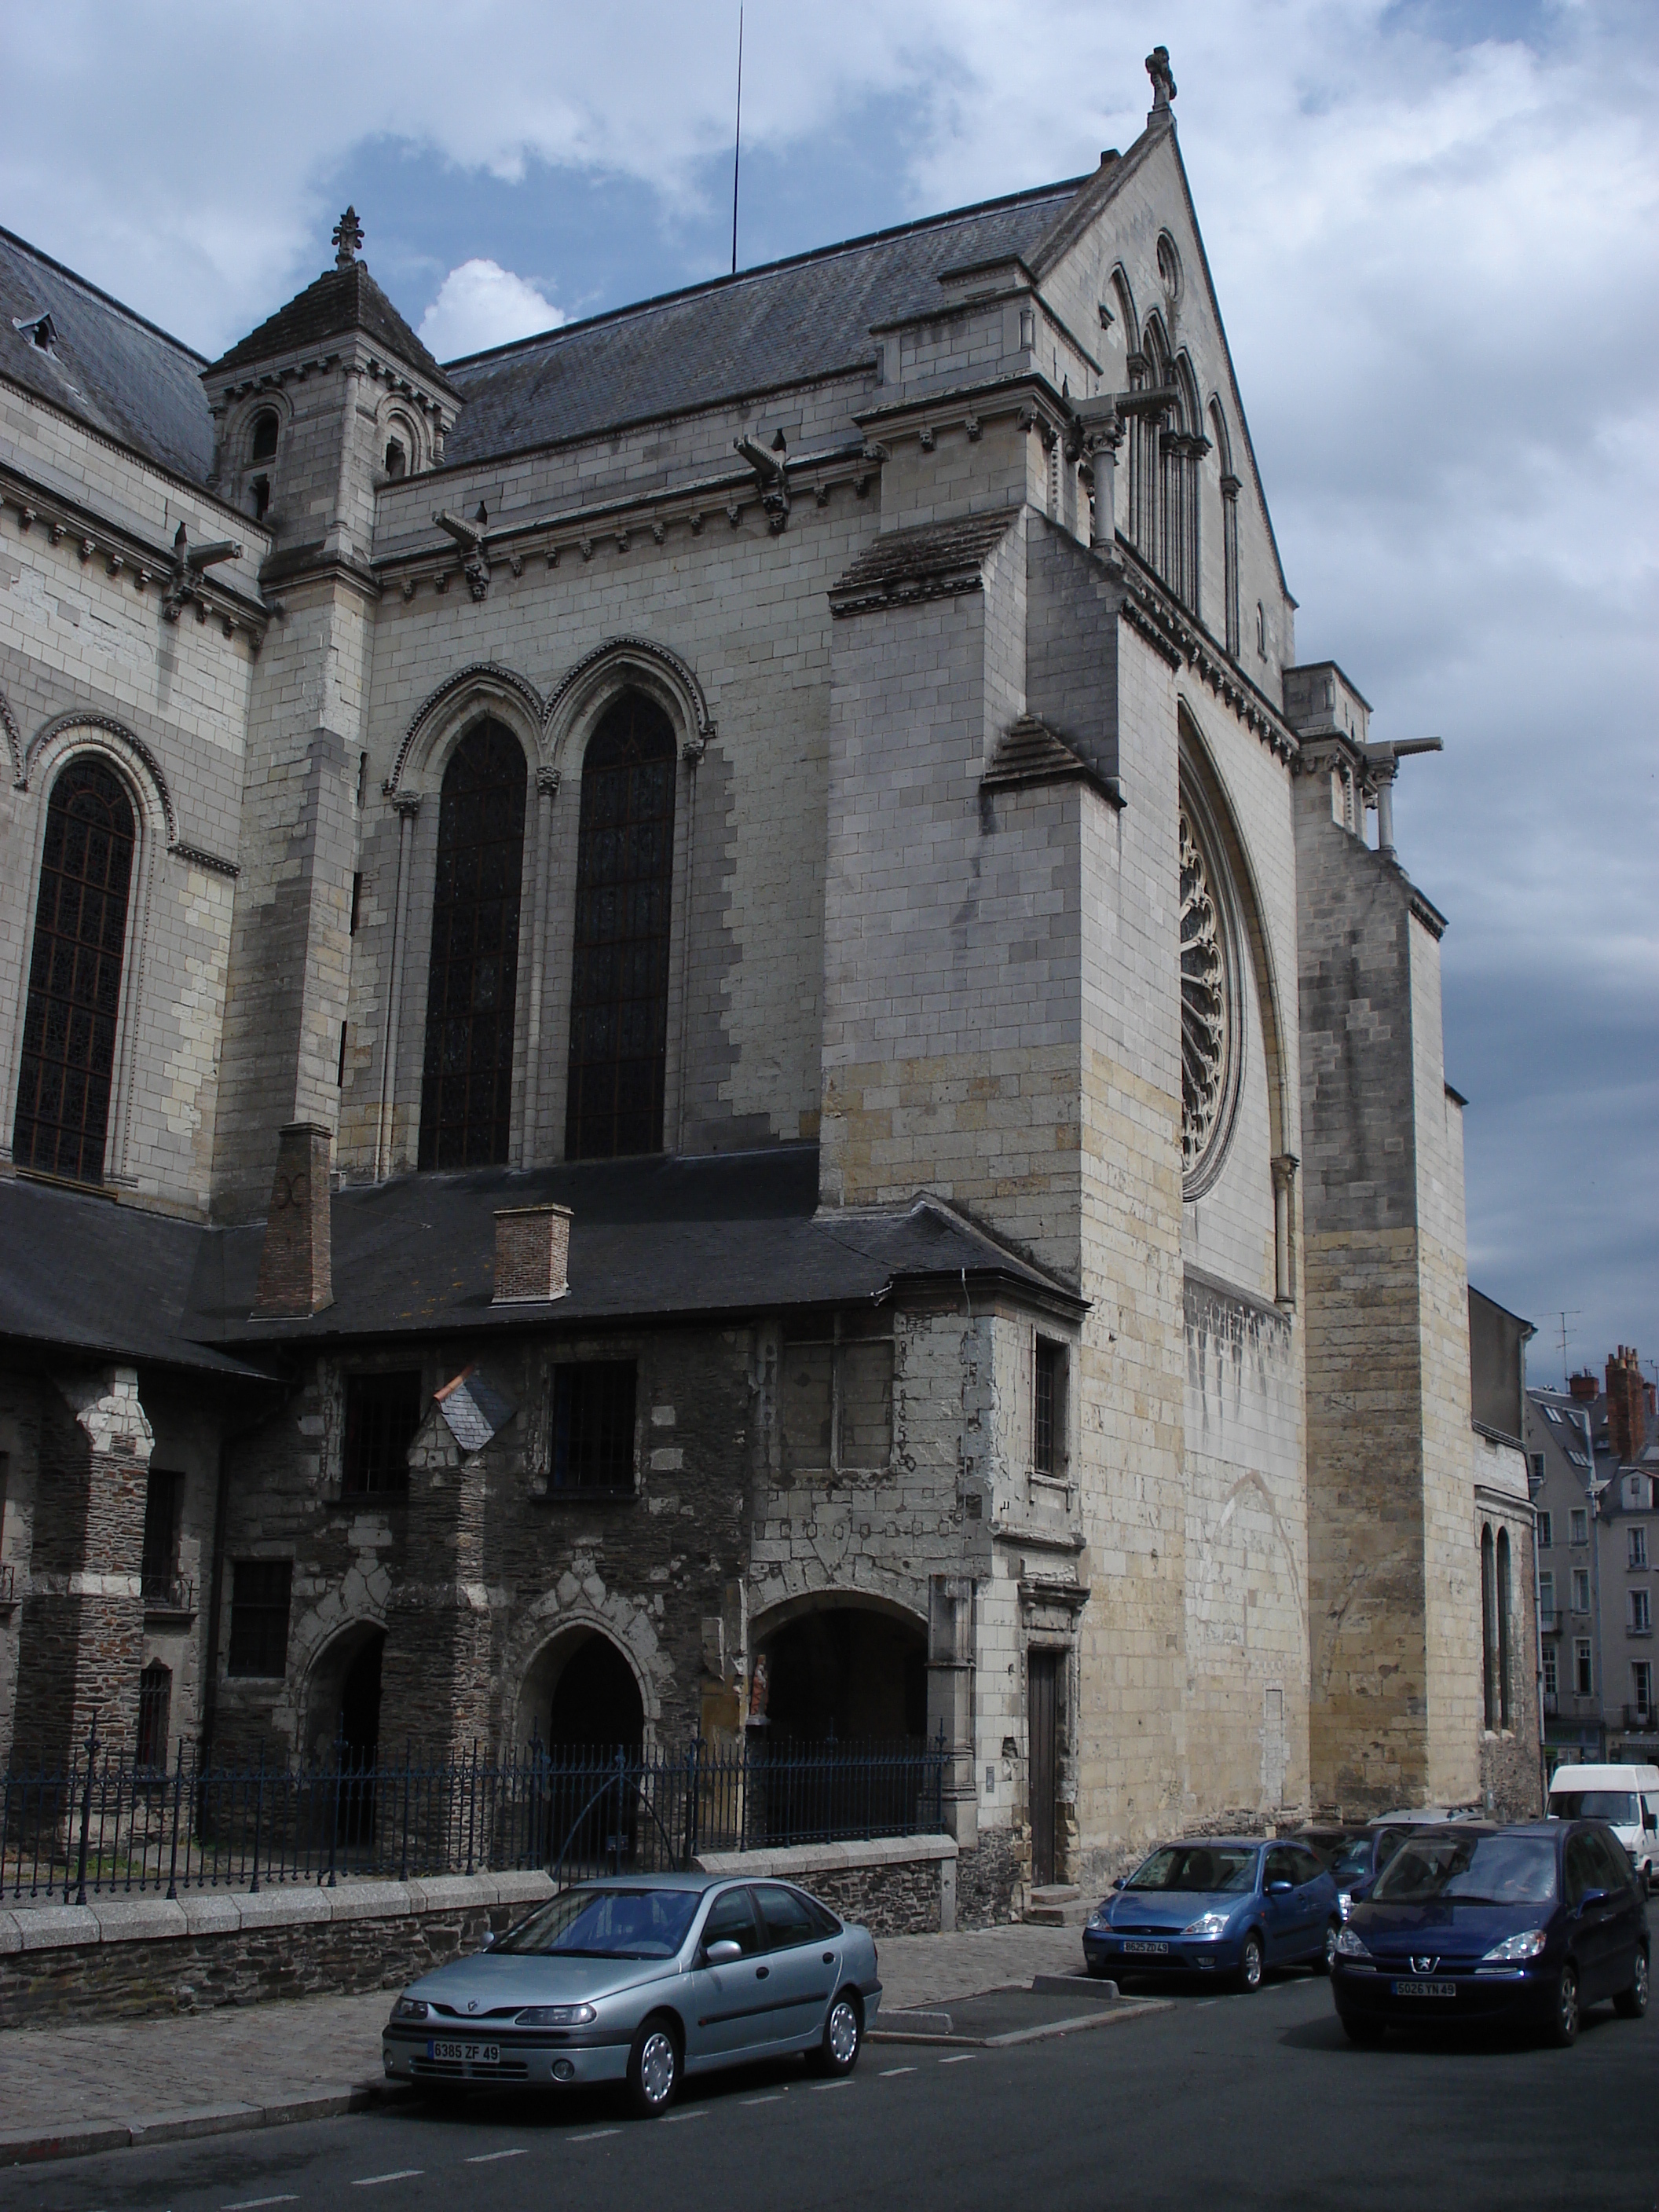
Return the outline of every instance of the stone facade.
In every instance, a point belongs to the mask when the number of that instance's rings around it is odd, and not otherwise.
[[[769,1726],[945,1738],[963,1917],[1006,1913],[1034,1878],[1101,1879],[1158,1832],[1476,1792],[1481,1773],[1479,1536],[1471,1547],[1461,1132],[1442,1079],[1436,912],[1363,830],[1380,771],[1340,672],[1305,670],[1165,99],[1139,141],[1086,179],[920,227],[920,248],[878,239],[561,334],[562,371],[539,382],[532,349],[439,370],[351,257],[199,379],[197,465],[130,449],[0,363],[0,690],[15,775],[1,802],[0,1077],[9,1144],[47,800],[59,763],[86,750],[110,762],[141,817],[104,1185],[202,1224],[175,1335],[201,1354],[179,1543],[198,1588],[173,1676],[170,1733],[314,1756],[349,1725],[368,1743],[507,1741],[565,1723],[559,1686],[596,1638],[652,1741]],[[737,1293],[757,1228],[739,1217],[693,1287],[607,1286],[598,1182],[569,1186],[568,1278],[433,1276],[419,1161],[440,1025],[431,982],[450,764],[485,717],[523,751],[525,790],[499,1139],[428,1186],[486,1221],[530,1223],[565,1154],[590,740],[623,699],[665,715],[673,739],[654,1104],[671,1162],[812,1153],[815,1194],[763,1291]],[[55,1380],[7,1366],[0,1443],[13,1456],[3,1539],[27,1594],[0,1635],[0,1739],[75,1740],[94,1656],[123,1729],[155,1635],[132,1581],[148,1419],[155,1466],[182,1385],[164,1346],[93,1379],[42,1320]],[[602,1488],[564,1480],[580,1370],[632,1376],[633,1439]],[[791,299],[799,356],[720,360],[719,319],[751,297]],[[904,1252],[861,1299],[827,1289],[817,1253],[859,1251]],[[635,402],[580,408],[616,343],[635,347]],[[419,1413],[387,1478],[365,1439],[406,1389]],[[198,573],[166,553],[177,520],[240,548]],[[76,499],[106,518],[82,553]]]

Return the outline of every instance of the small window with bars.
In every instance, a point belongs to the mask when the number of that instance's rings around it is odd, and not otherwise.
[[[232,1675],[281,1679],[286,1673],[293,1563],[287,1559],[255,1559],[234,1562],[228,1672]]]
[[[178,1552],[184,1477],[180,1473],[152,1468],[149,1472],[141,1568],[143,1595],[146,1604],[167,1604],[171,1599],[178,1568]]]
[[[1032,1462],[1034,1473],[1050,1479],[1063,1478],[1066,1469],[1065,1427],[1066,1395],[1066,1353],[1064,1345],[1038,1336],[1035,1340],[1033,1377]]]
[[[631,1495],[635,1488],[636,1369],[632,1360],[562,1364],[554,1369],[550,1484],[552,1494]]]
[[[161,1770],[167,1765],[170,1718],[171,1672],[165,1665],[156,1661],[145,1667],[141,1675],[137,1745],[137,1765],[142,1769]]]
[[[409,1474],[407,1454],[421,1423],[423,1399],[421,1373],[417,1370],[349,1375],[345,1378],[345,1417],[341,1481],[342,1496],[399,1496],[407,1492]]]

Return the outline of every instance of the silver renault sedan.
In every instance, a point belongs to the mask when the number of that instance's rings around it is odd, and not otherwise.
[[[468,2085],[623,2083],[635,2113],[649,2118],[668,2108],[685,2078],[765,2057],[799,2053],[828,2075],[850,2074],[879,2006],[877,1951],[871,1935],[788,1883],[687,1873],[597,1881],[564,1890],[477,1954],[448,1964],[412,1984],[396,2002],[382,2037],[386,2075],[432,2088]]]

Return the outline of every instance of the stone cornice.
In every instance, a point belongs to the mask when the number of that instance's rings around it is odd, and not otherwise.
[[[172,549],[155,544],[125,525],[112,522],[93,509],[46,487],[9,461],[0,461],[0,507],[15,512],[20,533],[25,536],[39,524],[54,546],[67,539],[72,544],[83,566],[101,557],[110,580],[128,574],[141,595],[154,582],[164,595],[179,580],[179,563]],[[202,572],[191,572],[183,586],[179,599],[197,605],[198,622],[213,614],[228,639],[241,630],[257,653],[276,608]]]
[[[251,369],[243,364],[226,372],[205,370],[201,378],[216,415],[253,392],[274,389],[337,371],[366,376],[440,421],[441,427],[453,424],[459,409],[453,397],[359,332],[346,332],[324,341],[320,346],[301,349]]]
[[[260,526],[199,481],[186,475],[90,422],[65,405],[0,372],[0,386],[14,393],[30,408],[39,409],[70,426],[95,446],[116,454],[169,485],[177,486],[192,500],[234,524],[244,533],[261,534]]]
[[[1116,547],[1122,564],[1125,594],[1121,617],[1150,643],[1173,671],[1186,664],[1280,759],[1293,766],[1301,750],[1296,735],[1261,691],[1242,673],[1147,567],[1135,547],[1119,532]]]

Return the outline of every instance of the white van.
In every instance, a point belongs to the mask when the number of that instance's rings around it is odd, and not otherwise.
[[[1659,1858],[1659,1768],[1649,1764],[1562,1765],[1551,1780],[1547,1801],[1548,1817],[1563,1819],[1589,1818],[1602,1820],[1614,1830],[1650,1892],[1654,1887],[1656,1863]]]

